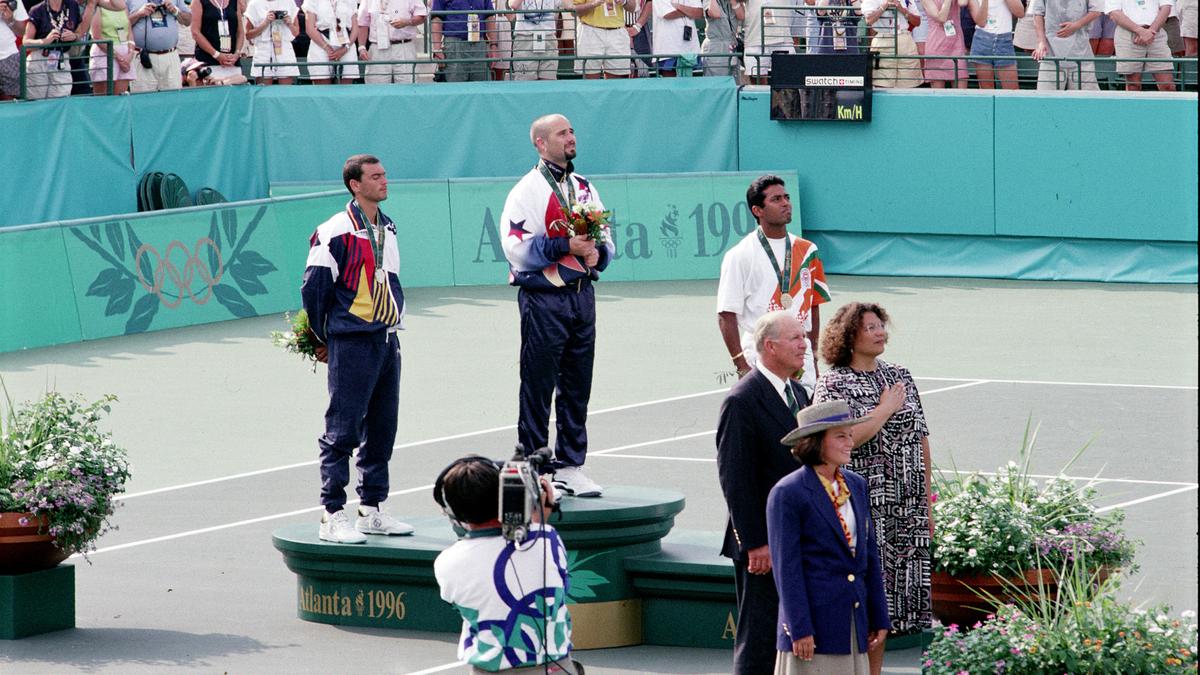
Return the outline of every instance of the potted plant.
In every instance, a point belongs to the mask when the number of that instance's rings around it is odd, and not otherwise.
[[[1096,490],[1092,484],[1079,485],[1061,475],[1083,452],[1082,448],[1056,476],[1039,485],[1030,475],[1029,464],[1036,435],[1027,428],[1018,463],[1012,460],[993,475],[946,473],[937,478],[933,507],[934,520],[932,589],[934,614],[945,624],[971,625],[988,614],[986,597],[1009,598],[1029,594],[1039,586],[1053,587],[1063,566],[1085,559],[1100,581],[1115,569],[1132,565],[1136,545],[1123,535],[1124,512],[1099,513],[1095,505]]]
[[[108,517],[114,512],[115,496],[122,492],[129,475],[125,450],[115,445],[99,423],[116,397],[109,395],[90,403],[79,397],[50,392],[40,399],[14,408],[5,391],[6,410],[0,412],[0,575],[23,574],[53,567],[71,554],[85,554],[94,549],[97,538],[112,527]]]
[[[1197,614],[1188,610],[1174,618],[1166,606],[1144,610],[1116,598],[1117,579],[1097,584],[1084,555],[1060,569],[1060,582],[1053,594],[1045,587],[1011,604],[1002,605],[965,633],[955,624],[937,630],[923,661],[923,672],[929,675],[953,675],[985,673],[1160,673],[1197,672]]]

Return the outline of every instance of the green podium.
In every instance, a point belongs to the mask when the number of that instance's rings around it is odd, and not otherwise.
[[[682,494],[656,488],[608,487],[602,499],[564,498],[560,515],[550,519],[567,547],[574,646],[583,649],[648,644],[726,648],[732,645],[734,608],[733,574],[730,562],[719,556],[719,533],[672,532],[675,517],[685,506]],[[283,527],[273,533],[273,543],[297,578],[297,608],[300,619],[333,624],[430,631],[459,632],[462,622],[455,609],[440,599],[432,565],[437,555],[457,539],[445,516],[407,519],[416,529],[413,536],[388,537],[372,536],[365,545],[348,545],[319,541],[316,523]]]

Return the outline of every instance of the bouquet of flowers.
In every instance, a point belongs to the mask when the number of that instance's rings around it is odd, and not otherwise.
[[[585,235],[589,237],[599,246],[604,245],[607,240],[607,233],[612,215],[612,210],[603,210],[590,203],[576,203],[572,208],[568,222],[571,232],[575,235]]]
[[[0,511],[28,513],[46,518],[48,532],[59,549],[68,554],[85,554],[95,548],[95,541],[112,526],[108,520],[116,504],[114,497],[123,491],[129,472],[125,450],[115,445],[108,434],[100,429],[99,422],[116,398],[110,394],[90,403],[77,396],[69,397],[50,391],[40,400],[13,409],[11,402],[0,420]]]
[[[312,362],[312,368],[315,373],[317,362],[315,350],[320,344],[310,327],[308,315],[304,309],[300,309],[295,315],[285,314],[285,319],[289,324],[292,330],[284,331],[272,331],[271,336],[273,345],[284,348],[289,353],[299,354],[302,358]]]

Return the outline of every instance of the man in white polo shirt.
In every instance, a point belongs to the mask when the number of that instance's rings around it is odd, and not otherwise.
[[[415,64],[411,62],[417,59],[418,27],[424,23],[428,10],[422,0],[363,0],[358,11],[359,35],[359,56],[361,60],[378,62],[391,61],[409,61],[402,64],[370,64],[366,66],[365,83],[412,83],[416,81]]]
[[[1126,76],[1126,89],[1132,91],[1140,90],[1142,73],[1151,73],[1160,91],[1174,91],[1173,70],[1166,32],[1163,27],[1171,11],[1173,0],[1106,0],[1105,10],[1116,25],[1115,46],[1118,72]],[[1143,58],[1164,59],[1157,62],[1123,61],[1122,58]]]

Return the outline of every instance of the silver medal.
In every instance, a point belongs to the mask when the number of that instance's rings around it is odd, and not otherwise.
[[[787,293],[781,293],[780,303],[783,309],[788,309],[792,306],[793,297]]]

